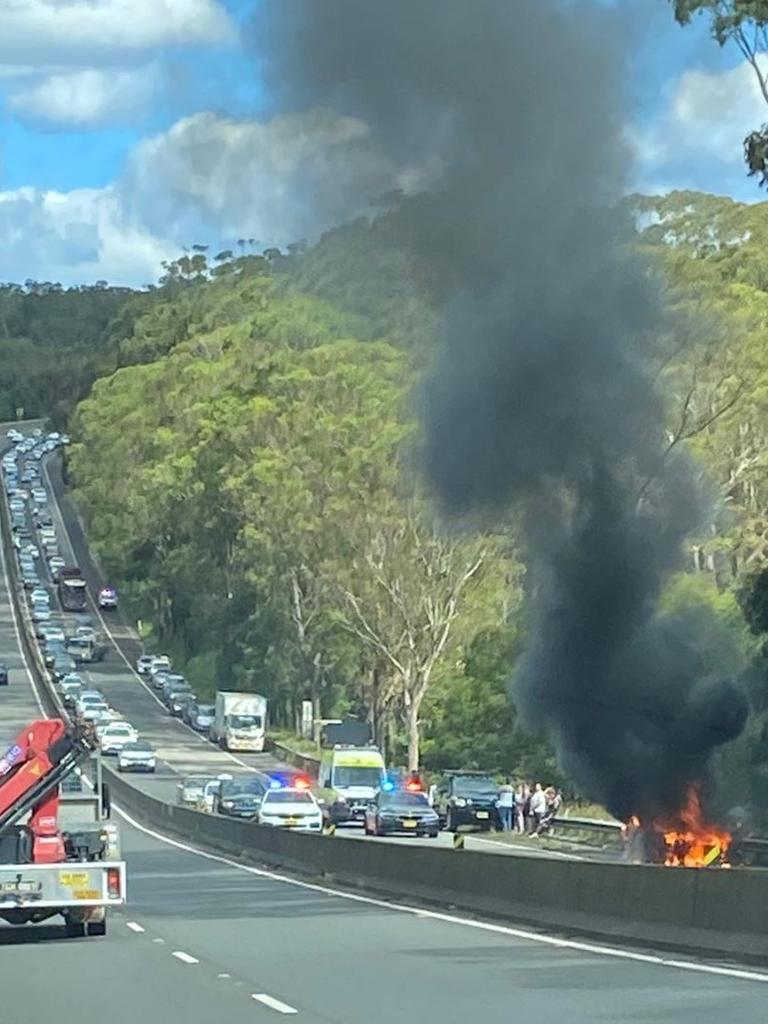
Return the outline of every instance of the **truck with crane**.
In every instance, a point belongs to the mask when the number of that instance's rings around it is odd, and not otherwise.
[[[0,759],[0,918],[13,925],[41,922],[55,916],[62,916],[68,937],[105,935],[108,909],[126,902],[126,866],[119,858],[119,838],[116,825],[109,821],[108,797],[102,784],[96,744],[87,732],[71,730],[62,719],[37,720],[22,730]],[[90,761],[96,765],[91,793],[62,793]]]

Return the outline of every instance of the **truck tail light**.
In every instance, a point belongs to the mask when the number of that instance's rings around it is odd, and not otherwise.
[[[119,899],[121,895],[121,881],[120,870],[117,868],[107,868],[107,883],[108,897],[111,899]]]

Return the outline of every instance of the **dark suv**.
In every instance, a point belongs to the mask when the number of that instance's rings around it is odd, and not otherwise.
[[[247,775],[221,781],[219,789],[214,798],[214,812],[229,817],[252,819],[256,816],[260,807],[262,798],[267,788],[267,784],[260,776],[252,775]]]
[[[434,791],[433,804],[440,820],[441,826],[454,833],[461,826],[474,826],[485,831],[498,826],[498,814],[497,805],[499,786],[491,777],[483,773],[467,771],[450,771],[443,774]]]

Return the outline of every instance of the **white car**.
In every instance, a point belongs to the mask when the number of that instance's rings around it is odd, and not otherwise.
[[[154,773],[156,769],[156,757],[154,749],[146,741],[141,740],[128,744],[118,751],[117,767],[119,772],[134,771],[140,771]]]
[[[44,587],[40,587],[33,589],[30,595],[30,599],[32,603],[42,603],[50,606],[50,596]]]
[[[294,830],[320,832],[322,828],[322,811],[313,794],[308,789],[276,788],[267,791],[264,796],[257,817],[258,824],[287,828]]]
[[[58,582],[58,576],[60,569],[64,568],[66,564],[64,558],[59,555],[54,555],[48,560],[49,569],[52,577],[55,582]]]
[[[106,703],[96,702],[87,702],[81,706],[80,716],[83,720],[95,722],[97,725],[108,724],[111,720],[110,709]]]
[[[208,813],[213,813],[216,795],[218,792],[222,781],[230,780],[234,777],[230,774],[222,773],[217,778],[211,780],[206,783],[198,802],[198,809]]]
[[[144,675],[148,674],[154,661],[154,656],[145,654],[138,657],[136,664],[136,670],[140,675]]]
[[[154,676],[157,672],[171,672],[171,661],[169,657],[164,655],[153,657],[149,666],[148,673],[150,676]]]
[[[96,728],[103,755],[119,753],[126,745],[135,743],[139,740],[139,735],[136,729],[125,721],[118,721]]]

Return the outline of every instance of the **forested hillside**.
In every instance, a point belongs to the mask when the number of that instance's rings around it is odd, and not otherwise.
[[[0,419],[9,420],[19,415],[29,417],[48,415],[61,425],[79,400],[85,396],[93,380],[114,370],[117,362],[110,326],[130,294],[130,289],[110,287],[103,281],[92,287],[63,289],[60,285],[28,281],[23,285],[0,285]]]
[[[102,374],[71,419],[69,471],[100,556],[159,646],[170,647],[197,686],[255,688],[270,695],[278,720],[291,728],[302,699],[310,695],[323,715],[370,712],[379,738],[394,755],[436,767],[460,763],[551,776],[553,767],[547,742],[522,732],[507,694],[507,680],[524,637],[525,552],[517,550],[513,522],[500,533],[448,534],[436,519],[418,469],[418,389],[438,336],[430,268],[416,265],[396,244],[395,210],[330,231],[315,247],[253,255],[198,251],[168,266],[158,289],[130,296],[102,322],[50,336],[55,348],[85,353],[69,395],[89,385],[94,370]],[[684,318],[687,328],[659,338],[655,374],[667,404],[666,436],[669,453],[685,445],[699,461],[711,495],[711,515],[682,558],[687,573],[671,581],[665,600],[670,605],[705,603],[730,627],[747,666],[753,713],[747,739],[726,754],[745,785],[765,760],[768,683],[737,602],[753,607],[753,580],[768,558],[766,434],[768,430],[768,205],[745,206],[712,196],[678,193],[626,200],[640,231],[637,242],[658,272],[671,318]],[[42,392],[55,408],[53,372]],[[17,383],[5,383],[9,403],[18,401]],[[81,302],[99,300],[88,290]]]

